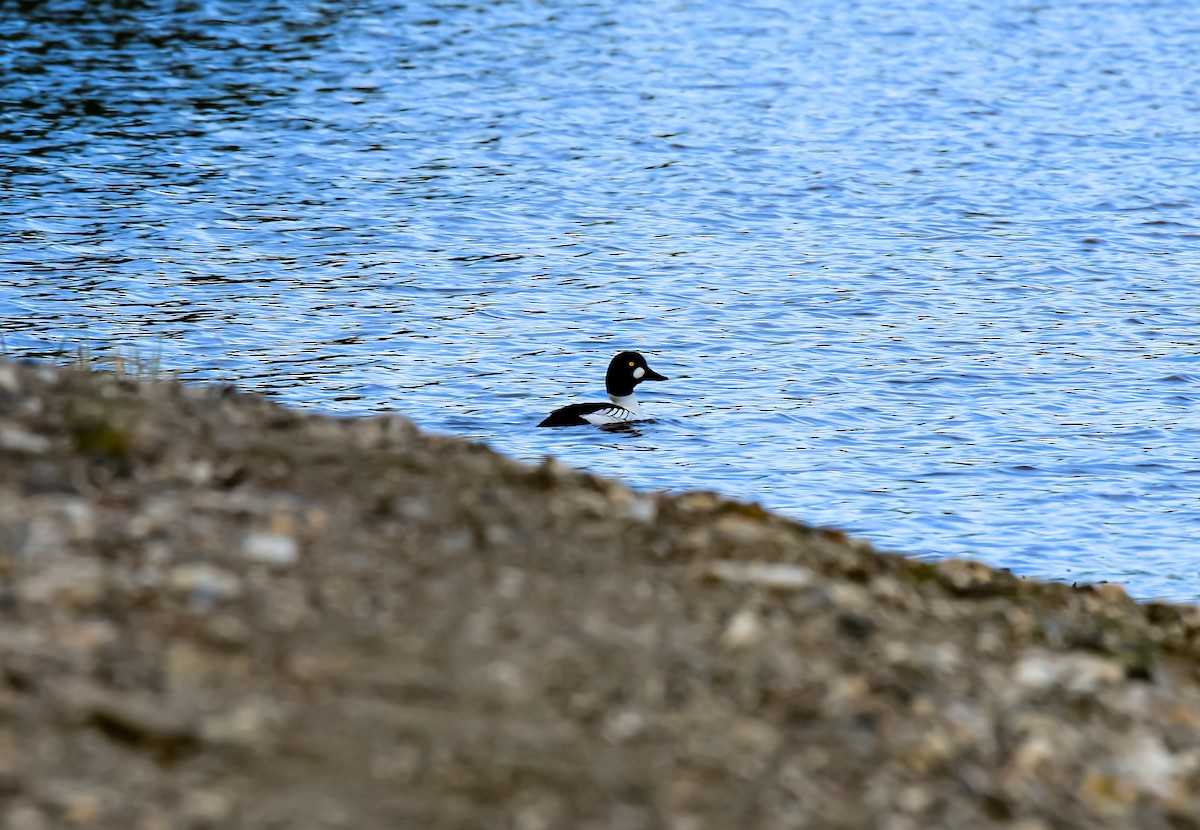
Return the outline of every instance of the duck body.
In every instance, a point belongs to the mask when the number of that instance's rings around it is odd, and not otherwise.
[[[539,423],[538,427],[579,426],[594,425],[600,426],[645,420],[634,390],[635,385],[645,380],[667,380],[667,378],[650,369],[643,356],[637,352],[627,351],[617,354],[610,363],[606,376],[606,385],[609,401],[572,404],[555,410]]]
[[[544,427],[597,425],[605,425],[637,421],[643,418],[635,397],[631,395],[624,399],[613,398],[610,402],[594,402],[574,404],[557,409],[548,415],[538,426]]]

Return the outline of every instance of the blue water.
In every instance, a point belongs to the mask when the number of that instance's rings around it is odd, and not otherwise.
[[[292,404],[345,415],[398,410],[429,429],[472,437],[519,458],[554,457],[647,488],[712,489],[866,537],[881,547],[927,557],[965,555],[1048,579],[1121,581],[1137,596],[1200,599],[1200,108],[1200,56],[1193,4],[1168,2],[831,0],[729,4],[715,0],[419,2],[376,0],[0,1],[0,329],[8,355],[49,357],[76,349],[156,356],[186,379],[232,381]],[[621,348],[639,348],[670,381],[641,387],[655,421],[629,433],[531,428],[552,407],[601,394],[604,366]]]

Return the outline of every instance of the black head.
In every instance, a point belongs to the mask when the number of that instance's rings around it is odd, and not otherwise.
[[[639,383],[645,380],[663,381],[669,379],[651,370],[644,357],[639,353],[631,351],[626,351],[618,354],[610,363],[606,377],[606,389],[609,394],[621,397],[632,394],[634,387]]]

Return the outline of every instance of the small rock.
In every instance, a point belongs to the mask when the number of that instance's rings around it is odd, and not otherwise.
[[[723,560],[710,563],[702,569],[702,576],[715,581],[736,584],[754,585],[781,591],[799,590],[813,584],[814,574],[810,569],[797,565],[757,562],[743,562]]]
[[[25,455],[38,455],[48,452],[53,445],[50,440],[42,436],[13,427],[0,427],[0,450],[4,450]]]
[[[832,606],[844,613],[864,613],[872,607],[872,598],[864,588],[848,582],[836,582],[828,586],[824,593]]]
[[[1018,821],[1009,826],[1009,830],[1051,830],[1050,826],[1044,821],[1038,818],[1026,818]]]
[[[1019,744],[1013,754],[1011,766],[1012,773],[1020,775],[1031,776],[1037,775],[1041,766],[1055,758],[1058,753],[1066,751],[1055,743],[1049,735],[1035,734],[1028,737]]]
[[[57,793],[56,804],[63,819],[70,825],[90,827],[96,825],[102,817],[103,805],[100,795],[94,792],[83,790],[74,790]]]
[[[657,504],[654,497],[634,493],[626,489],[622,488],[609,492],[609,498],[616,515],[640,524],[652,524],[656,518],[658,513]]]
[[[1083,801],[1091,810],[1100,815],[1112,817],[1123,816],[1129,813],[1136,795],[1132,790],[1126,787],[1114,776],[1092,770],[1087,773],[1080,785],[1079,791]]]
[[[495,589],[498,596],[508,600],[517,600],[521,595],[526,581],[525,575],[521,570],[510,567],[501,568],[497,576]]]
[[[232,616],[225,615],[213,618],[206,623],[204,629],[205,638],[211,645],[221,648],[232,650],[237,650],[243,648],[250,643],[252,636],[251,629],[241,620]]]
[[[391,508],[397,517],[407,521],[418,522],[426,520],[433,516],[433,511],[427,500],[419,497],[396,498]]]
[[[855,711],[869,699],[871,688],[869,682],[864,676],[856,674],[843,676],[832,681],[821,704],[822,710],[827,716],[841,716]]]
[[[646,720],[643,714],[633,709],[621,709],[610,714],[605,720],[603,730],[604,738],[611,743],[619,744],[634,738],[643,732],[646,727]]]
[[[1037,651],[1022,658],[1016,666],[1012,676],[1016,684],[1028,691],[1038,692],[1060,687],[1072,693],[1086,695],[1094,694],[1102,688],[1120,683],[1124,678],[1124,669],[1116,662],[1086,654],[1045,652]]]
[[[455,554],[470,550],[474,542],[474,537],[470,530],[463,528],[453,528],[443,533],[440,540],[440,546],[446,554]]]
[[[897,795],[896,803],[899,809],[907,813],[919,813],[925,811],[934,801],[934,796],[929,788],[916,785],[911,785],[903,788]]]
[[[845,612],[838,615],[837,620],[839,629],[842,633],[854,639],[865,639],[874,633],[876,626],[872,619],[864,614],[853,612]]]
[[[721,498],[715,493],[708,491],[694,491],[680,494],[674,501],[675,507],[685,513],[705,513],[713,510],[721,503]]]
[[[565,808],[563,798],[558,795],[538,789],[531,788],[518,793],[512,803],[513,819],[512,824],[513,830],[554,830],[568,824],[565,820]]]
[[[189,718],[154,698],[145,695],[112,693],[102,689],[82,684],[77,684],[63,689],[60,693],[67,708],[80,720],[96,727],[114,739],[126,744],[152,746],[160,749],[179,750],[193,743],[196,737],[196,729]]]
[[[213,478],[214,474],[214,465],[208,459],[202,459],[193,462],[187,465],[184,471],[185,478],[194,486],[203,486],[208,485]]]
[[[738,516],[729,515],[720,517],[715,524],[715,532],[718,539],[723,542],[730,545],[753,545],[761,543],[766,536],[767,531],[762,522]]]
[[[939,729],[933,729],[925,732],[914,746],[909,750],[907,759],[908,763],[913,769],[925,773],[949,760],[953,757],[955,750],[954,742],[946,733]],[[919,811],[915,807],[913,811]]]
[[[86,653],[92,653],[119,640],[117,628],[107,621],[97,620],[91,620],[69,626],[62,630],[58,641],[62,646],[71,651]]]
[[[1123,605],[1132,605],[1133,601],[1129,596],[1124,587],[1117,583],[1107,582],[1103,582],[1094,585],[1093,588],[1098,597],[1106,602]]]
[[[62,554],[68,542],[58,517],[35,514],[24,526],[24,533],[19,535],[16,551],[19,559],[32,560]]]
[[[519,666],[512,662],[503,660],[496,660],[489,664],[485,669],[487,680],[506,702],[513,704],[520,703],[528,700],[532,692],[530,684]]]
[[[783,733],[767,719],[745,716],[739,716],[730,724],[729,737],[733,745],[742,752],[763,759],[769,758],[783,739]]]
[[[552,457],[546,456],[538,466],[538,474],[549,482],[564,482],[573,480],[580,475],[579,471],[562,463]]]
[[[975,596],[992,592],[995,588],[996,572],[983,563],[969,560],[950,559],[936,563],[935,570],[938,580],[955,594]]]
[[[265,706],[257,703],[245,703],[227,712],[205,718],[201,728],[201,735],[206,742],[245,749],[252,749],[263,746],[268,734],[269,729],[275,719]]]
[[[164,665],[167,690],[174,694],[187,694],[191,691],[202,686],[213,674],[212,662],[207,653],[189,642],[174,642],[169,648],[165,656]]]
[[[82,557],[73,557],[52,564],[35,573],[20,586],[21,597],[26,601],[37,604],[52,603],[68,603],[78,606],[88,606],[97,601],[104,593],[104,571],[100,563],[94,559]]]
[[[41,811],[28,804],[16,806],[7,811],[5,830],[43,830],[50,826]]]
[[[9,363],[4,363],[0,365],[0,390],[12,393],[16,393],[20,391],[20,384],[18,375],[15,366]]]
[[[766,635],[766,629],[756,612],[750,609],[742,609],[732,616],[721,637],[721,646],[732,651],[750,647],[760,642]]]
[[[879,576],[871,581],[868,588],[874,602],[885,601],[897,607],[904,607],[909,604],[910,589],[897,579],[889,576]]]
[[[1116,758],[1116,770],[1123,782],[1138,792],[1165,798],[1171,797],[1177,777],[1183,770],[1180,761],[1169,751],[1160,738],[1149,734],[1143,734],[1131,738]]]
[[[233,810],[233,802],[229,796],[216,792],[205,790],[190,790],[184,796],[181,807],[183,815],[190,826],[207,827],[218,827],[225,826]]]
[[[170,573],[170,586],[177,591],[189,594],[193,600],[203,602],[213,602],[233,599],[240,595],[242,588],[241,580],[233,574],[213,566],[201,563],[176,566]]]
[[[243,540],[241,553],[244,558],[258,563],[279,566],[288,566],[294,564],[298,558],[298,545],[292,537],[275,533],[259,532],[251,532]]]

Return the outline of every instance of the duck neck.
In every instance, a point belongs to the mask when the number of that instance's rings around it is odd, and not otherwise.
[[[640,415],[641,413],[638,400],[632,390],[629,394],[623,395],[618,395],[611,392],[608,395],[611,401],[616,405],[624,408],[636,414]]]

